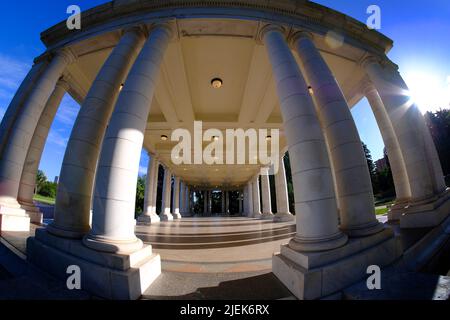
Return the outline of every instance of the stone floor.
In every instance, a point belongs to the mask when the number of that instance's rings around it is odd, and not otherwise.
[[[207,218],[184,218],[178,221],[157,223],[150,226],[136,226],[136,235],[144,241],[152,245],[155,251],[161,255],[163,273],[145,293],[142,299],[179,299],[254,300],[295,299],[271,271],[272,255],[295,234],[296,227],[294,222],[280,223],[244,218],[209,217]],[[81,292],[75,293],[66,291],[62,284],[26,263],[26,238],[33,236],[36,229],[43,226],[31,225],[31,232],[2,232],[0,239],[0,299],[91,299],[88,294]],[[364,281],[346,289],[338,298],[371,300],[384,299],[448,299],[450,294],[450,278],[437,275],[413,273],[396,268],[383,274],[383,283],[389,283],[390,287],[380,291],[368,291]],[[414,234],[403,235],[405,248],[420,239],[427,230],[416,230]]]

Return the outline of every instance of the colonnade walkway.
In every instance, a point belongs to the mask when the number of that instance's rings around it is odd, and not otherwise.
[[[291,292],[284,286],[272,272],[272,255],[295,235],[296,229],[295,222],[275,223],[271,221],[239,217],[185,217],[180,220],[156,223],[148,226],[136,225],[136,235],[146,243],[151,244],[155,252],[161,255],[162,263],[162,274],[143,295],[141,299],[222,299],[226,300],[233,299],[241,300],[256,299],[260,300],[295,299]],[[34,236],[35,231],[40,225],[32,224],[29,232],[2,232],[0,239],[0,286],[2,299],[91,299],[92,296],[84,292],[71,292],[64,288],[64,284],[37,270],[26,262],[26,239],[30,236]],[[450,295],[450,278],[445,272],[440,274],[426,274],[410,272],[402,260],[383,272],[382,281],[390,284],[388,290],[382,290],[368,294],[363,281],[343,291],[343,295],[328,298],[339,299],[448,299]],[[402,238],[406,245],[411,246],[423,236],[416,234],[404,234]],[[390,226],[399,231],[395,226]]]

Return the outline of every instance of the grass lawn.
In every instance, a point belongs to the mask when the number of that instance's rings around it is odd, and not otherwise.
[[[389,212],[387,211],[390,209],[386,208],[378,208],[380,209],[375,209],[376,213],[376,215],[383,215]]]
[[[34,200],[41,203],[49,205],[54,205],[55,203],[55,198],[45,197],[41,195],[35,195],[33,199]]]

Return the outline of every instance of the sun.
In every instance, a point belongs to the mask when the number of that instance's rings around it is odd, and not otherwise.
[[[426,113],[428,111],[434,112],[442,108],[448,108],[450,105],[450,75],[443,79],[431,72],[419,71],[406,73],[404,77],[409,88],[412,101],[417,104],[422,113]]]

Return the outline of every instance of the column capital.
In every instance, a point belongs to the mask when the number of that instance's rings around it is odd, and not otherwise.
[[[58,50],[54,53],[54,57],[59,56],[66,60],[67,64],[72,64],[77,58],[77,56],[71,48],[67,47]]]
[[[307,31],[299,31],[295,32],[288,37],[288,43],[292,46],[294,46],[297,41],[304,38],[308,39],[312,41],[314,40],[314,37],[312,33]]]
[[[147,38],[149,34],[147,26],[144,24],[137,24],[139,25],[134,25],[126,27],[123,29],[121,31],[120,35],[123,36],[128,33],[133,33],[140,36]]]
[[[174,38],[175,32],[173,29],[173,28],[167,20],[166,22],[164,22],[154,23],[146,25],[146,28],[149,35],[155,30],[160,29],[160,30],[164,30],[168,36],[169,40],[170,39]]]
[[[286,28],[280,25],[274,24],[265,24],[259,31],[257,37],[257,42],[262,43],[264,42],[264,38],[265,34],[272,31],[276,31],[286,36],[287,31]]]
[[[69,79],[65,78],[67,77],[64,77],[60,78],[56,84],[56,86],[62,87],[66,92],[70,89]]]
[[[37,57],[33,60],[34,64],[47,63],[51,60],[52,54],[48,51],[44,53]]]

